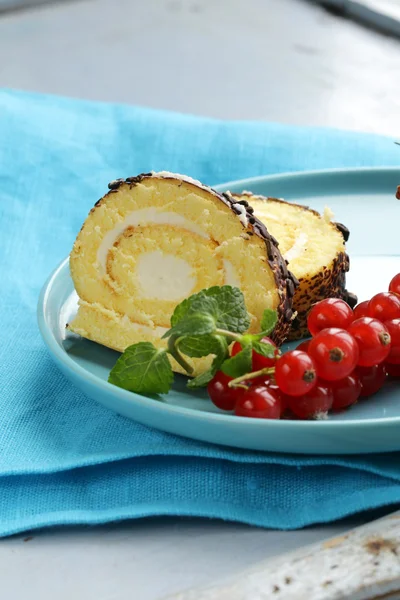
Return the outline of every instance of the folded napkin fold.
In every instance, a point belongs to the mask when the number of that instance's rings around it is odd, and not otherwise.
[[[108,180],[154,170],[166,170],[186,173],[209,184],[270,173],[334,167],[399,165],[399,151],[390,139],[374,135],[255,122],[226,122],[134,107],[96,103],[5,90],[0,92],[0,241],[1,310],[0,379],[0,535],[5,536],[28,529],[57,524],[94,523],[153,515],[185,515],[215,517],[277,528],[296,528],[317,522],[333,520],[355,512],[400,501],[400,454],[353,457],[297,457],[224,449],[151,430],[104,409],[72,386],[53,364],[39,335],[35,313],[39,291],[48,274],[69,251],[86,214],[96,199],[104,194]]]

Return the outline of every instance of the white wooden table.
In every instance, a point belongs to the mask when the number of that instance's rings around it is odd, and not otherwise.
[[[120,101],[232,119],[266,119],[299,124],[324,125],[400,135],[400,43],[339,19],[302,0],[151,0],[82,0],[0,17],[0,85],[109,101]],[[266,531],[237,524],[187,519],[159,519],[84,529],[69,528],[41,533],[34,532],[0,542],[1,599],[57,600],[157,600],[193,585],[209,585],[266,558],[342,532],[375,516],[370,514],[339,523],[295,532]]]

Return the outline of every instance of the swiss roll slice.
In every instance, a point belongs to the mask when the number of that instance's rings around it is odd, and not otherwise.
[[[78,313],[69,326],[70,330],[84,337],[121,352],[130,345],[142,341],[149,341],[161,348],[167,343],[161,337],[170,325],[170,318],[177,304],[192,294],[212,286],[233,285],[242,290],[251,321],[249,332],[259,332],[263,311],[269,307],[278,312],[278,323],[272,337],[279,345],[287,337],[293,317],[292,299],[297,281],[288,270],[274,239],[261,221],[254,217],[246,199],[236,199],[228,194],[220,194],[201,183],[180,175],[162,172],[146,174],[110,182],[108,193],[94,205],[78,234],[70,256],[70,270],[79,299]],[[210,359],[193,359],[194,376],[209,367]],[[173,368],[180,372],[180,366],[174,363]]]
[[[342,298],[352,306],[356,304],[357,298],[346,290],[346,277],[350,264],[345,245],[349,237],[349,230],[343,225],[332,221],[333,216],[328,207],[323,214],[304,206],[279,199],[255,195],[248,192],[233,195],[236,200],[247,200],[254,209],[254,214],[267,226],[268,230],[279,242],[279,248],[290,269],[299,281],[293,300],[293,309],[297,314],[293,322],[289,337],[292,341],[308,336],[307,315],[313,304],[328,297]]]

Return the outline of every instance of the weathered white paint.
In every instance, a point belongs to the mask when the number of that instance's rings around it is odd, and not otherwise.
[[[252,569],[237,575],[236,579],[227,585],[210,588],[203,591],[193,590],[173,596],[168,600],[275,600],[369,600],[385,598],[400,599],[400,511],[384,518],[353,530],[340,536],[299,550],[294,553],[283,555],[274,560],[257,564]]]

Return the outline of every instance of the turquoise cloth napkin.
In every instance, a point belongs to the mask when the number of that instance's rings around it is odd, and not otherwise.
[[[71,385],[55,367],[39,335],[35,313],[39,290],[52,269],[69,253],[76,234],[93,203],[104,193],[110,180],[156,169],[183,172],[210,184],[257,175],[296,170],[371,165],[399,165],[400,153],[391,139],[374,135],[255,122],[225,122],[128,106],[93,103],[5,90],[0,92],[0,340],[0,535],[4,536],[32,528],[60,524],[94,523],[153,515],[184,515],[213,517],[284,529],[337,519],[351,513],[400,501],[400,453],[365,457],[300,457],[255,453],[215,447],[146,428],[102,408]]]

